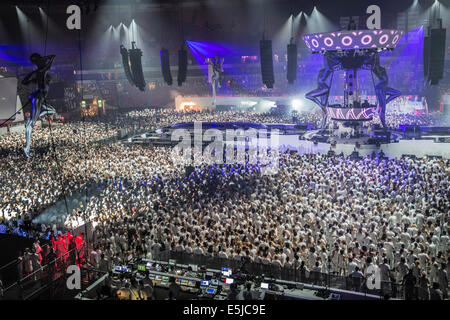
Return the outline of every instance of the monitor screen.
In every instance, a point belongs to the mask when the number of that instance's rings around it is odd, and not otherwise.
[[[198,266],[194,264],[189,264],[190,268],[191,266],[192,271],[197,272],[198,270]]]
[[[211,281],[211,285],[214,286],[218,286],[219,285],[219,281],[216,279],[212,279]]]
[[[122,270],[122,266],[115,266],[114,269],[114,271],[119,272],[123,271]]]
[[[226,278],[225,281],[226,284],[233,284],[234,283],[234,279],[230,278]]]
[[[205,277],[205,279],[209,280],[213,277],[214,273],[210,272],[206,272]]]
[[[144,265],[138,265],[137,268],[138,271],[146,271],[146,266]]]
[[[182,279],[181,281],[181,285],[187,286],[188,284],[188,280]]]
[[[226,268],[222,267],[222,275],[226,277],[228,277],[232,275],[232,269],[230,268]]]
[[[269,289],[269,284],[267,283],[261,283],[261,289]]]
[[[156,275],[155,278],[155,280],[161,280],[162,278],[162,276],[160,275]]]
[[[175,281],[177,284],[180,284],[182,280],[177,278]]]
[[[189,280],[187,285],[191,287],[195,287],[196,286],[196,282],[191,280]]]
[[[169,277],[167,276],[163,276],[162,279],[162,281],[166,281],[165,282],[169,280]]]
[[[216,291],[216,289],[210,288],[205,291],[209,294],[214,294]]]
[[[202,283],[200,285],[203,287],[208,287],[209,285],[209,281],[205,280],[200,282]]]
[[[148,262],[146,265],[146,269],[148,270],[152,267],[152,263]]]

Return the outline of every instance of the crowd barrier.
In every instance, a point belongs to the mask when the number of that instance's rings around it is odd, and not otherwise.
[[[235,274],[237,272],[253,276],[263,276],[276,279],[326,287],[336,289],[351,291],[384,297],[387,296],[398,299],[404,299],[404,294],[403,285],[394,280],[381,282],[380,289],[368,289],[365,278],[352,278],[348,276],[308,271],[300,268],[300,265],[295,265],[290,268],[282,267],[271,264],[265,264],[252,262],[248,260],[238,260],[222,258],[215,256],[200,254],[192,254],[184,252],[166,250],[158,253],[153,257],[155,260],[169,262],[169,260],[175,260],[177,264],[202,266],[209,269],[216,269],[220,270],[223,267],[231,268]],[[420,288],[416,288],[417,293]]]
[[[62,298],[66,289],[66,281],[68,276],[67,269],[70,265],[78,265],[82,271],[84,267],[86,267],[88,262],[89,250],[87,250],[86,243],[82,244],[50,261],[47,261],[47,256],[43,255],[42,265],[38,268],[29,273],[23,272],[18,268],[19,260],[14,261],[0,269],[0,274],[15,274],[15,277],[9,277],[3,281],[3,288],[0,293],[0,300],[28,300],[38,296],[45,291],[48,299],[57,298]],[[86,276],[91,277],[95,275],[95,272],[88,272]]]

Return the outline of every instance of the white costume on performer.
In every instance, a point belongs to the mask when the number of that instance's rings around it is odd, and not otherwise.
[[[219,89],[221,86],[222,74],[223,70],[222,67],[224,60],[224,58],[220,58],[217,56],[213,57],[215,58],[211,58],[207,59],[208,67],[208,79],[212,86],[213,98],[213,106],[217,105],[216,104],[216,84]]]

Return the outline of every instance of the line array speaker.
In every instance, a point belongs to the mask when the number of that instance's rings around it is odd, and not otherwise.
[[[120,50],[122,57],[122,62],[124,70],[126,77],[131,85],[134,86],[135,86],[133,76],[130,69],[130,65],[128,51],[123,45],[120,46]]]
[[[169,54],[168,50],[163,48],[161,51],[161,63],[162,73],[164,80],[168,85],[172,85],[172,81],[173,82],[171,73],[170,68]]]
[[[424,77],[428,77],[429,69],[430,51],[430,42],[431,40],[429,36],[425,36],[424,38],[423,49],[423,59],[424,73]]]
[[[297,48],[296,44],[288,44],[287,47],[287,55],[288,59],[287,64],[287,79],[289,84],[292,84],[297,78]]]
[[[142,91],[145,91],[146,83],[144,78],[141,59],[142,55],[142,53],[141,49],[135,48],[135,42],[132,42],[132,49],[129,50],[129,54],[131,63],[131,68],[135,85]]]
[[[428,78],[431,82],[432,85],[437,84],[439,80],[443,78],[444,65],[445,53],[445,47],[446,29],[431,29],[430,42],[429,67]]]
[[[187,72],[187,51],[183,48],[181,48],[178,52],[178,77],[177,75],[178,86],[181,86],[183,82],[187,81],[186,80]]]
[[[261,68],[262,82],[269,88],[273,88],[274,80],[273,61],[272,48],[272,44],[271,40],[260,40],[260,58]]]

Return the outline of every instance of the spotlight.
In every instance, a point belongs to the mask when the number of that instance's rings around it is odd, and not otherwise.
[[[295,99],[291,101],[292,107],[292,109],[296,110],[300,110],[301,108],[301,101],[297,99]]]

